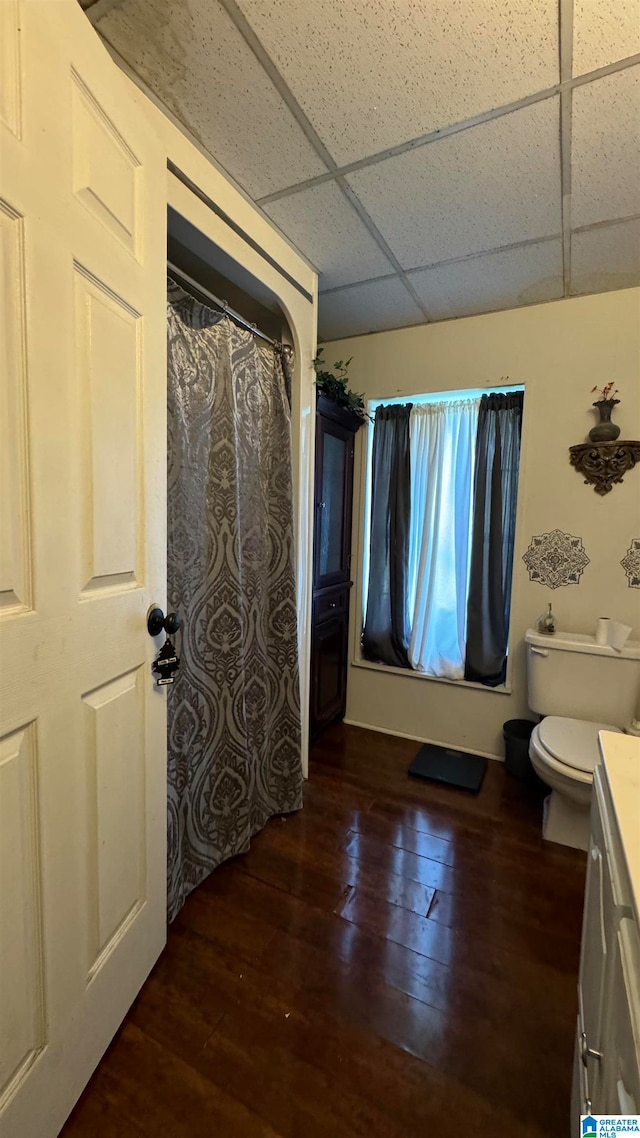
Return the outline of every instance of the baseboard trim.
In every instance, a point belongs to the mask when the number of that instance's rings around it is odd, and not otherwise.
[[[448,748],[454,749],[454,743],[444,741],[391,730],[383,727],[354,720],[346,717],[343,722],[348,725],[392,736],[422,743],[429,743]],[[504,762],[504,757],[496,754],[455,744],[455,749],[468,754],[475,754],[499,762]]]

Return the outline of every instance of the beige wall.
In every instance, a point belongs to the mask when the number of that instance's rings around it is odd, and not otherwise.
[[[629,587],[620,563],[633,537],[640,537],[640,467],[627,475],[623,484],[601,498],[568,464],[568,446],[583,441],[595,421],[590,388],[615,380],[622,398],[615,415],[625,438],[640,438],[640,289],[631,289],[328,343],[324,351],[327,361],[353,356],[351,386],[370,398],[498,385],[502,379],[525,385],[522,455],[512,603],[510,695],[350,665],[346,717],[351,721],[409,736],[502,756],[501,724],[508,719],[527,715],[524,633],[551,600],[561,629],[592,632],[597,615],[609,615],[633,626],[635,638],[640,638],[640,591]],[[551,590],[529,580],[522,558],[532,536],[557,528],[581,537],[590,560],[579,584]],[[357,439],[354,514],[353,576],[355,583],[351,628],[350,659],[357,653],[360,635],[362,540],[365,430],[360,431]]]

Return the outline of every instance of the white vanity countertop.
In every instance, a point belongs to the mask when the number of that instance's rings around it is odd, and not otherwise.
[[[633,892],[636,919],[640,922],[640,738],[622,734],[602,731],[599,735],[600,747],[627,866],[629,879]]]

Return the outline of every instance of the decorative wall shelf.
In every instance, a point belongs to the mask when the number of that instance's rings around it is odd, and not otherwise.
[[[612,442],[588,443],[574,445],[569,448],[571,465],[584,477],[585,484],[593,484],[595,492],[601,495],[608,493],[614,485],[622,482],[624,475],[640,461],[640,441],[618,440]]]

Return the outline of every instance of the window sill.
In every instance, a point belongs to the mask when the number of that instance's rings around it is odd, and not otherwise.
[[[391,666],[366,660],[362,658],[353,658],[351,662],[352,666],[410,678],[454,686],[464,690],[473,689],[492,694],[511,695],[511,688],[509,684],[493,687],[488,687],[480,683],[463,680],[451,679],[444,677],[437,677],[416,671]]]

